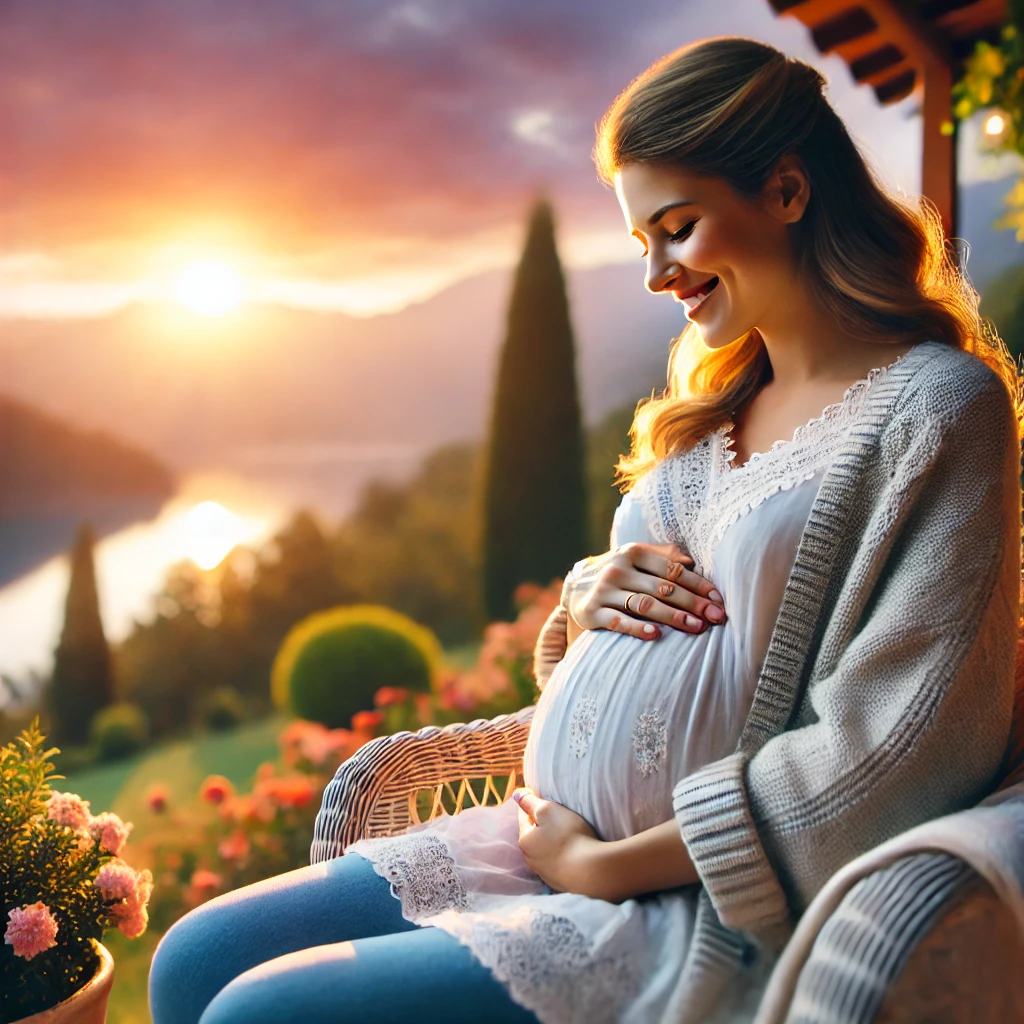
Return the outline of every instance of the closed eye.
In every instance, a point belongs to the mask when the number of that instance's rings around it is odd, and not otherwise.
[[[688,236],[697,222],[697,220],[694,220],[683,226],[680,230],[669,236],[670,240],[675,242],[679,241]]]

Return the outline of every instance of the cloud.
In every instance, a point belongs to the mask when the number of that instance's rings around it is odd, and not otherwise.
[[[136,280],[158,248],[187,240],[259,255],[281,276],[329,284],[427,264],[444,245],[451,266],[469,274],[481,234],[499,239],[490,259],[511,260],[527,203],[542,188],[554,198],[565,235],[596,236],[623,229],[614,197],[598,182],[590,158],[595,123],[621,87],[659,55],[699,35],[750,33],[814,60],[817,56],[802,25],[772,16],[766,0],[711,6],[688,0],[655,0],[629,5],[600,0],[582,7],[577,0],[397,0],[289,0],[75,0],[10,0],[0,12],[0,122],[9,126],[0,173],[0,247],[10,253],[41,252],[57,256],[78,277]],[[845,82],[836,91],[870,139],[884,139],[884,152],[902,146],[906,128]]]

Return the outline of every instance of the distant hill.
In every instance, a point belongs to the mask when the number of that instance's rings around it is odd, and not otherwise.
[[[0,520],[13,520],[21,517],[58,516],[137,498],[166,498],[174,492],[174,479],[168,470],[153,457],[104,433],[75,429],[15,400],[0,397]]]
[[[209,466],[246,468],[255,452],[327,443],[435,445],[483,437],[502,334],[511,275],[494,272],[461,283],[424,302],[392,314],[368,318],[267,307],[245,313],[224,328],[155,307],[135,307],[106,319],[87,321],[6,321],[0,334],[0,390],[83,426],[105,429],[151,451],[182,471]],[[611,408],[636,401],[664,384],[670,340],[686,324],[684,311],[667,296],[652,296],[644,291],[640,261],[634,266],[613,266],[568,274],[577,346],[577,368],[586,420],[596,424]]]
[[[441,444],[482,439],[485,432],[511,279],[509,272],[491,272],[463,282],[398,312],[369,318],[268,307],[249,310],[217,324],[186,316],[182,311],[139,306],[100,320],[4,321],[0,333],[0,391],[83,427],[106,430],[146,449],[176,469],[229,468],[243,471],[323,445],[415,445],[426,451]],[[586,424],[594,427],[613,409],[630,405],[664,385],[670,341],[686,325],[684,310],[667,296],[653,296],[644,291],[642,263],[629,263],[567,273],[577,352],[577,369]],[[1024,248],[1011,233],[992,227],[1013,180],[976,182],[961,189],[961,235],[973,245],[967,269],[982,295],[1008,265],[1024,263]]]

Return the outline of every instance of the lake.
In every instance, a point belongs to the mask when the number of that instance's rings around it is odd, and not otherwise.
[[[258,545],[271,538],[299,507],[312,510],[330,527],[352,510],[365,484],[372,479],[400,482],[413,477],[427,451],[412,445],[351,446],[329,444],[267,447],[240,452],[230,467],[186,474],[173,498],[149,507],[137,501],[87,510],[100,539],[94,549],[101,614],[108,639],[115,643],[129,634],[136,619],[144,621],[153,618],[153,605],[168,566],[187,557],[206,569],[214,566],[237,544]],[[0,537],[0,672],[23,682],[31,672],[48,673],[62,624],[69,577],[68,552],[77,526],[76,516],[56,520],[8,524]],[[6,690],[0,687],[0,707],[9,699]]]

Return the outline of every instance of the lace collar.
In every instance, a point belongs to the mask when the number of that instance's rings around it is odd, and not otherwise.
[[[814,447],[818,440],[835,434],[836,428],[844,426],[853,419],[863,403],[867,391],[877,379],[884,376],[915,349],[911,349],[888,364],[871,369],[867,375],[851,384],[845,391],[841,399],[826,406],[820,415],[797,427],[792,438],[776,440],[766,452],[753,452],[745,464],[733,466],[737,453],[733,448],[734,440],[730,432],[735,428],[735,422],[730,418],[713,432],[718,443],[714,446],[717,454],[716,465],[720,477],[746,473],[755,469],[758,463],[781,452],[806,446]]]
[[[860,413],[869,393],[917,346],[885,366],[875,368],[847,388],[841,400],[826,407],[820,415],[797,428],[792,438],[776,441],[766,453],[755,453],[741,467],[729,468],[737,453],[729,447],[731,420],[711,432],[686,451],[663,459],[640,483],[636,496],[643,506],[645,518],[659,543],[678,543],[695,558],[695,570],[706,575],[712,564],[714,551],[730,525],[773,495],[816,477],[828,466],[838,446]]]

